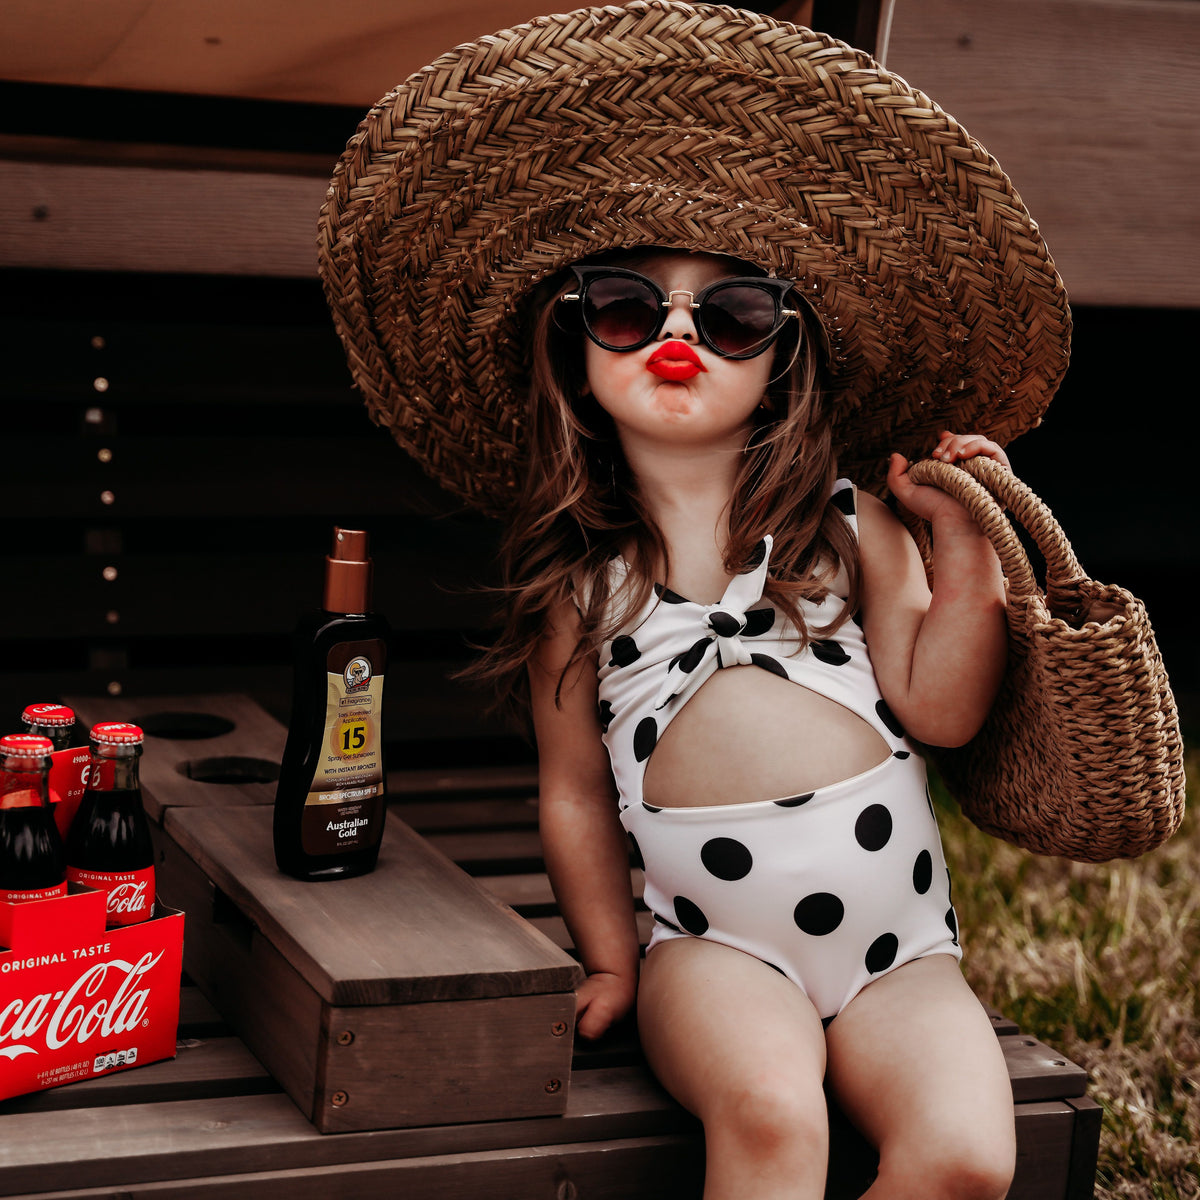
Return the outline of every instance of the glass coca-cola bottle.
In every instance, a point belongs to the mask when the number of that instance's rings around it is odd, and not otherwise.
[[[12,903],[47,899],[66,894],[66,876],[63,844],[57,828],[48,795],[47,778],[53,746],[49,738],[24,734],[15,734],[0,738],[0,900]]]
[[[111,928],[148,920],[153,912],[155,897],[154,855],[149,826],[142,803],[138,767],[144,739],[143,730],[135,725],[113,722],[94,725],[90,735],[90,762],[87,787],[66,839],[67,880],[108,892],[106,925]]]
[[[43,702],[28,705],[24,710],[21,718],[27,733],[48,738],[52,741],[54,751],[69,748],[73,743],[76,715],[70,707],[54,703]]]

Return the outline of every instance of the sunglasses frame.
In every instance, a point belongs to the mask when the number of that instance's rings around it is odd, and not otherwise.
[[[744,360],[759,356],[772,346],[789,318],[799,318],[800,310],[784,307],[784,299],[795,287],[794,282],[772,277],[729,277],[718,280],[696,293],[683,289],[674,289],[668,294],[652,280],[636,271],[616,267],[571,265],[570,269],[576,279],[576,291],[560,296],[559,303],[578,301],[580,305],[579,313],[584,332],[592,342],[603,349],[616,353],[633,352],[649,344],[659,335],[675,302],[675,297],[682,294],[689,296],[688,308],[696,313],[693,322],[701,343],[720,358]],[[614,346],[602,340],[592,329],[583,303],[590,285],[599,279],[612,277],[632,279],[645,285],[658,300],[658,316],[651,331],[634,345]],[[752,287],[771,295],[775,310],[774,322],[770,331],[749,351],[737,354],[723,352],[710,339],[701,320],[700,310],[712,293],[736,285]]]

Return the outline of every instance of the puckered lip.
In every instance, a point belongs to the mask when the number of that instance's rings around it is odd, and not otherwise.
[[[662,345],[653,353],[648,361],[648,365],[666,361],[685,362],[706,371],[695,349],[690,345],[680,340],[670,340]]]
[[[680,340],[673,340],[665,343],[655,351],[647,361],[647,370],[665,380],[677,382],[685,381],[706,370],[694,348]]]

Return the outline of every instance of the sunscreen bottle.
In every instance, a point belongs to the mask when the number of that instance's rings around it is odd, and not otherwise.
[[[296,658],[291,719],[274,804],[274,851],[279,870],[300,879],[313,881],[343,878],[370,872],[376,864],[386,811],[382,734],[382,710],[390,631],[384,618],[372,612],[372,568],[366,531],[334,528],[332,553],[327,557],[322,609],[300,622],[295,635]]]

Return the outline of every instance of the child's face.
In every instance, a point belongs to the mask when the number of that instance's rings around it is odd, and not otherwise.
[[[753,358],[738,360],[721,357],[703,345],[697,335],[687,295],[676,295],[659,336],[638,350],[622,353],[607,350],[584,338],[588,385],[597,402],[612,417],[623,445],[630,449],[630,440],[674,446],[730,445],[744,448],[752,414],[763,398],[775,356],[769,351]],[[741,274],[728,260],[716,256],[662,251],[625,265],[655,281],[667,293],[679,290],[695,294],[721,278]]]

